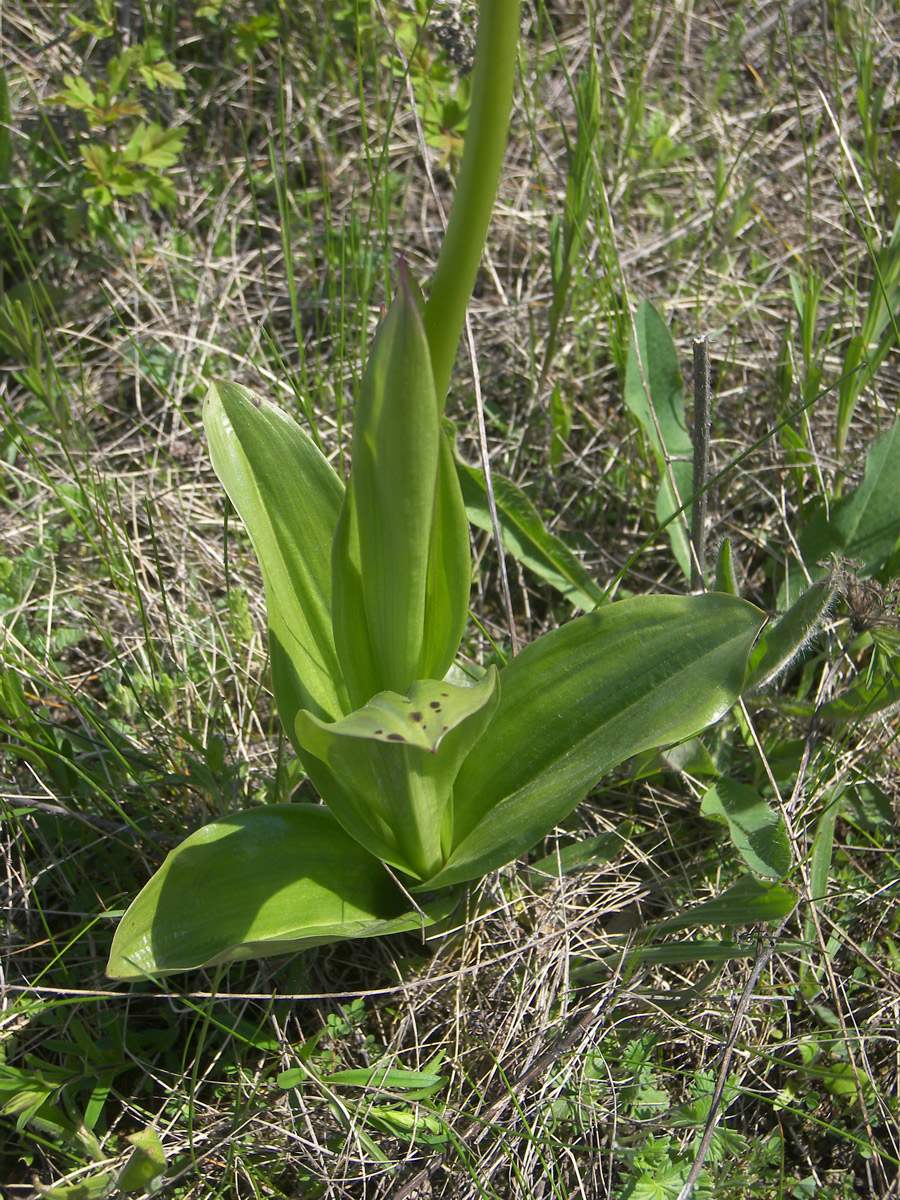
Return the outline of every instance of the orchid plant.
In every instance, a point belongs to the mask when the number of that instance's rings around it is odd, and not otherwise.
[[[107,972],[115,978],[132,979],[421,927],[443,919],[459,901],[461,886],[519,857],[566,817],[611,768],[641,751],[689,737],[720,718],[739,697],[751,648],[765,620],[757,608],[729,594],[639,597],[606,604],[539,638],[499,669],[462,667],[458,655],[466,631],[472,568],[468,524],[455,461],[441,415],[498,184],[510,114],[519,26],[519,0],[481,0],[471,110],[455,199],[427,301],[401,261],[393,302],[379,327],[361,379],[352,440],[352,466],[346,485],[304,430],[283,409],[231,382],[215,381],[204,404],[204,420],[213,467],[249,532],[265,583],[273,691],[280,719],[322,803],[272,804],[223,816],[182,841],[127,909],[114,939]]]

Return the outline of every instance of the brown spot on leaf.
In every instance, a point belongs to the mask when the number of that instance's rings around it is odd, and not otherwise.
[[[399,742],[406,742],[406,738],[402,734],[396,733],[389,733],[387,736],[388,740]]]
[[[435,710],[440,710],[441,706],[440,701],[432,701],[429,706]]]
[[[417,723],[422,721],[423,715],[421,711],[416,711],[409,714],[409,719],[412,721]]]

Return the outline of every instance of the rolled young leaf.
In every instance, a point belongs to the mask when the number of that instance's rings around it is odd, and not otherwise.
[[[405,696],[383,691],[356,712],[333,724],[324,723],[305,711],[297,715],[297,737],[304,749],[328,767],[327,774],[311,764],[311,777],[339,821],[367,850],[423,882],[439,871],[449,850],[452,825],[451,794],[461,764],[489,723],[498,704],[498,675],[493,667],[474,686],[460,686],[438,681],[418,681]]]
[[[501,700],[490,726],[464,762],[454,787],[454,848],[445,868],[428,884],[436,887],[473,878],[506,863],[529,848],[570,812],[608,770],[644,749],[685,739],[720,718],[739,697],[749,652],[766,618],[757,608],[737,598],[713,593],[692,597],[641,597],[618,602],[579,618],[530,645],[500,672]]]
[[[175,849],[129,907],[116,931],[106,972],[114,979],[131,979],[290,951],[346,938],[360,938],[419,928],[424,917],[413,909],[381,863],[350,838],[324,805],[270,805],[225,817],[195,832]],[[450,910],[450,900],[425,908],[427,924]]]
[[[204,404],[203,415],[213,466],[250,536],[261,567],[265,586],[274,694],[278,710],[289,737],[293,739],[295,715],[303,707],[330,721],[350,710],[333,639],[331,617],[331,548],[344,491],[342,482],[311,440],[286,412],[238,385],[219,380],[212,382]]]
[[[332,627],[336,649],[343,671],[343,676],[352,712],[381,690],[380,674],[376,663],[365,610],[362,584],[359,539],[354,482],[351,474],[346,489],[343,504],[339,515],[332,548]]]
[[[426,600],[422,678],[443,679],[456,657],[466,628],[471,587],[471,559],[468,517],[449,439],[442,427],[440,437],[437,485],[431,543],[429,550],[428,577]]]
[[[440,441],[440,430],[428,347],[418,306],[401,270],[399,291],[376,336],[362,379],[354,423],[351,478],[355,504],[347,519],[355,520],[359,559],[359,588],[364,611],[343,613],[342,621],[365,620],[380,690],[403,693],[416,679],[423,678],[424,620]],[[343,646],[347,630],[335,627],[335,635],[346,676],[352,680],[354,669]],[[354,532],[351,527],[347,546],[352,544]]]

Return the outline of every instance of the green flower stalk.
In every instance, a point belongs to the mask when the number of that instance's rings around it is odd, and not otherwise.
[[[478,16],[478,35],[468,123],[456,191],[424,314],[425,329],[432,359],[436,395],[443,411],[468,305],[481,259],[505,155],[512,102],[520,24],[520,0],[480,0]]]

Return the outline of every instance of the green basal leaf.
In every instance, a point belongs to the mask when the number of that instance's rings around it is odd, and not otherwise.
[[[293,738],[295,713],[303,707],[330,721],[350,710],[332,635],[331,614],[331,549],[344,489],[332,467],[294,420],[275,405],[232,383],[213,381],[204,404],[203,418],[214,468],[249,533],[261,567],[265,586],[274,692],[279,713],[289,737]]]
[[[271,805],[226,816],[193,833],[172,852],[128,909],[116,931],[107,968],[110,977],[127,980],[290,951],[347,938],[361,938],[419,928],[424,918],[429,925],[453,906],[449,899],[426,907],[424,917],[414,910],[382,865],[347,834],[324,805]]]
[[[297,716],[297,737],[304,749],[327,766],[329,777],[312,769],[311,776],[342,826],[370,852],[423,882],[441,870],[448,848],[452,818],[451,793],[461,763],[487,727],[498,704],[498,675],[492,667],[478,683],[467,688],[440,681],[418,681],[405,696],[383,691],[359,710],[331,725],[303,711]]]
[[[719,779],[703,796],[700,811],[702,815],[726,825],[733,843],[748,867],[757,875],[777,879],[785,878],[791,866],[791,852],[788,836],[782,817],[752,788],[729,779]]]
[[[640,423],[653,450],[661,476],[656,508],[657,516],[661,526],[690,499],[693,490],[692,443],[686,424],[682,377],[677,352],[666,324],[649,301],[643,300],[636,312],[634,322],[638,346],[632,341],[627,362],[624,395],[626,404]],[[688,532],[691,511],[689,507],[667,527],[674,554],[685,575],[690,578],[691,566]]]
[[[117,1181],[118,1190],[126,1193],[134,1191],[152,1190],[151,1185],[165,1174],[167,1162],[157,1131],[151,1126],[126,1137],[133,1147],[132,1153],[122,1170]]]
[[[418,1089],[425,1088],[432,1089],[443,1085],[446,1078],[431,1071],[418,1071],[400,1068],[391,1068],[387,1063],[368,1068],[339,1070],[323,1076],[323,1082],[333,1085],[364,1087],[382,1090]],[[281,1082],[279,1076],[279,1086],[284,1086]]]
[[[113,1176],[106,1172],[101,1172],[95,1175],[83,1177],[74,1183],[51,1186],[38,1186],[35,1190],[37,1196],[44,1200],[102,1200],[111,1194],[115,1185]]]
[[[720,718],[737,699],[743,682],[748,654],[766,618],[753,605],[729,596],[710,594],[693,597],[642,597],[622,601],[581,617],[530,645],[501,671],[501,699],[491,725],[464,762],[454,788],[453,851],[444,869],[429,884],[439,886],[474,878],[511,860],[532,846],[571,811],[609,769],[646,748],[685,739]]]

